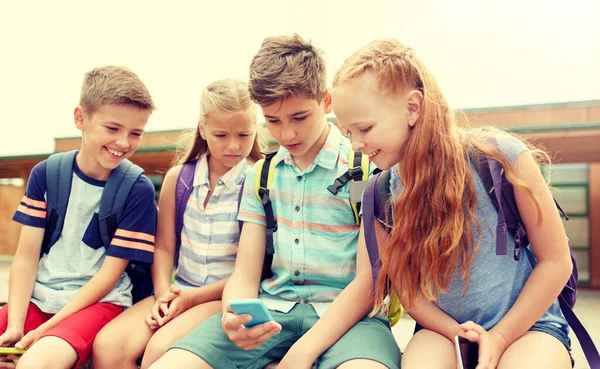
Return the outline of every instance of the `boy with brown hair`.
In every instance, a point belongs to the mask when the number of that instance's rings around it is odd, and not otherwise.
[[[0,346],[13,346],[27,350],[19,360],[2,356],[2,367],[15,367],[10,360],[17,361],[17,368],[71,368],[80,366],[88,359],[94,338],[100,329],[132,303],[132,282],[125,270],[130,261],[152,264],[156,223],[156,210],[153,185],[140,169],[127,160],[139,146],[147,121],[154,108],[154,104],[148,91],[137,75],[125,68],[108,66],[95,69],[85,74],[79,104],[74,111],[75,126],[82,131],[81,149],[77,152],[55,154],[38,164],[32,169],[25,193],[13,219],[23,225],[17,250],[11,267],[9,291],[9,303],[0,310]],[[118,196],[104,193],[105,185],[114,183],[115,173],[123,171],[125,167],[132,175],[131,186],[108,241],[102,227],[105,223],[99,216],[104,204],[104,196]],[[56,203],[69,199],[62,210]],[[59,179],[58,168],[62,169],[66,175]],[[54,194],[56,187],[61,188],[56,200]]]
[[[368,317],[373,300],[363,292],[372,290],[372,274],[364,239],[358,240],[359,229],[351,205],[349,182],[340,186],[335,194],[327,189],[347,172],[351,148],[348,139],[326,121],[326,114],[331,113],[331,96],[326,87],[326,70],[322,52],[298,35],[266,38],[250,66],[250,93],[254,101],[261,105],[268,129],[280,146],[279,151],[272,157],[273,179],[268,195],[277,225],[272,237],[266,226],[268,218],[263,204],[255,192],[255,184],[261,173],[256,166],[247,174],[238,219],[244,222],[235,267],[223,293],[223,312],[206,321],[184,338],[177,342],[151,369],[192,368],[262,368],[270,362],[281,360],[277,368],[399,368],[400,353],[385,316]],[[252,320],[248,314],[235,315],[229,306],[230,301],[257,297],[265,304],[274,320],[250,328],[242,326]],[[265,252],[271,245],[274,249],[271,268],[266,268],[266,280],[261,273],[265,260]]]

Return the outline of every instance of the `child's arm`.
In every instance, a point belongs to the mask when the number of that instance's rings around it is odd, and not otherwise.
[[[129,261],[124,259],[108,256],[107,255],[100,269],[74,296],[59,312],[35,330],[28,333],[23,338],[16,346],[17,348],[26,349],[32,345],[45,331],[55,326],[69,316],[97,302],[109,292],[123,273]]]
[[[231,275],[225,285],[222,296],[223,306],[223,312],[226,312],[230,300],[246,298],[256,298],[258,295],[266,245],[266,236],[265,238],[266,227],[262,225],[249,222],[244,222],[241,233],[234,269]]]
[[[244,222],[242,229],[235,266],[233,272],[225,286],[222,298],[223,313],[222,324],[223,330],[230,340],[242,349],[249,350],[259,346],[281,330],[281,326],[275,322],[269,322],[257,325],[251,328],[241,328],[241,325],[250,322],[251,318],[246,315],[234,315],[229,306],[229,302],[234,299],[255,298],[259,295],[260,280],[266,247],[265,226],[250,222]]]
[[[163,295],[169,288],[174,264],[175,247],[176,237],[175,231],[176,203],[176,186],[181,166],[177,166],[168,171],[164,179],[159,198],[159,207],[155,251],[154,263],[152,267],[152,276],[155,293],[157,299]]]
[[[6,333],[0,336],[0,345],[10,344],[11,345],[20,340],[23,334],[25,319],[36,278],[40,256],[41,246],[45,229],[41,228],[23,225],[21,230],[19,242],[14,259],[11,266],[9,288],[9,312]]]
[[[294,344],[281,362],[291,367],[305,367],[297,363],[304,363],[308,366],[312,365],[318,357],[330,347],[373,308],[372,299],[373,294],[372,271],[365,243],[363,226],[361,223],[358,245],[356,265],[356,277],[335,299],[331,305],[313,327]]]
[[[400,284],[399,279],[395,284],[398,295],[403,306],[413,319],[425,328],[440,334],[452,341],[455,335],[459,334],[460,330],[460,324],[438,307],[434,302],[427,299],[420,290],[418,292],[412,308],[408,309],[407,299],[405,298],[405,294],[398,290]],[[390,239],[389,234],[378,221],[374,221],[375,232],[379,247],[379,254],[384,255]]]
[[[533,200],[526,190],[514,185],[514,190],[518,208],[525,226],[532,249],[537,259],[537,263],[515,303],[509,311],[491,331],[499,334],[507,347],[527,332],[530,328],[549,308],[556,299],[565,285],[571,273],[573,268],[566,236],[561,220],[550,191],[537,164],[529,151],[524,151],[517,158],[513,166],[516,176],[527,183],[539,201],[541,206],[542,220],[538,218],[537,208]]]

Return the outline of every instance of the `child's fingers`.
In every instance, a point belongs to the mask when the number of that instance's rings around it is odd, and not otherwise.
[[[167,295],[162,297],[160,300],[162,302],[167,303],[173,300],[179,296],[180,296],[180,293],[178,292],[172,292],[170,291]]]
[[[151,313],[147,315],[145,319],[146,324],[152,329],[156,329],[158,326],[158,325],[154,319],[152,315],[152,313]]]
[[[159,308],[162,313],[163,316],[167,316],[169,311],[169,305],[166,303],[160,303]]]
[[[5,369],[12,369],[16,368],[16,364],[14,362],[10,361],[2,361],[4,362],[0,362],[0,368]]]
[[[274,322],[268,322],[256,326],[249,329],[246,329],[236,332],[237,342],[234,340],[235,343],[241,348],[245,350],[250,350],[260,346],[274,335],[281,331],[281,327],[278,323]]]
[[[234,331],[239,329],[242,325],[251,321],[252,320],[252,316],[248,314],[237,315],[229,313],[225,315],[222,322],[223,326],[226,331]]]

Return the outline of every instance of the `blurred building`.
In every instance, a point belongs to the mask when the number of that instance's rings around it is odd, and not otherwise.
[[[463,111],[474,125],[493,125],[522,135],[548,151],[553,159],[552,174],[553,193],[571,219],[565,223],[566,230],[576,254],[580,275],[580,285],[600,289],[600,100],[548,104],[470,109]],[[20,228],[11,218],[23,194],[29,173],[35,164],[47,158],[49,154],[0,157],[0,235],[0,255],[14,255]],[[142,144],[130,160],[144,168],[159,191],[164,175],[175,159],[176,147],[181,131],[169,131],[149,132],[145,134]],[[80,145],[80,137],[55,138],[55,152],[78,149]],[[274,150],[278,146],[263,125],[260,129],[267,149]],[[335,118],[329,120],[336,124]]]

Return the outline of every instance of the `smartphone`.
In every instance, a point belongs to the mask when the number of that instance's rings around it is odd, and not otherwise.
[[[475,369],[478,364],[478,344],[471,342],[465,338],[459,336],[455,336],[454,339],[456,358],[457,356],[457,369]]]
[[[21,350],[11,347],[0,347],[0,355],[22,355],[27,351],[25,350]]]
[[[244,325],[246,327],[250,327],[270,321],[274,320],[264,304],[261,300],[257,298],[251,299],[245,299],[233,300],[229,302],[229,305],[233,311],[237,315],[248,314],[252,316],[252,320]]]

